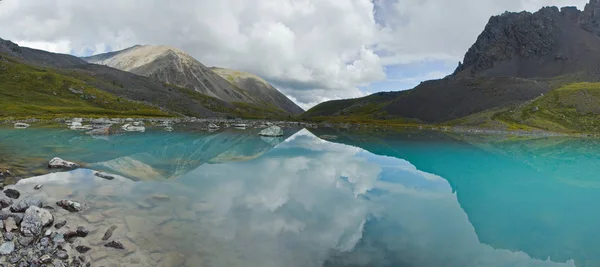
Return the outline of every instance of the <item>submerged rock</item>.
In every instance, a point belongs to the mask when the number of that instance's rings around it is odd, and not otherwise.
[[[48,168],[63,169],[74,169],[79,168],[79,165],[75,163],[63,160],[63,159],[56,157],[49,161]]]
[[[276,126],[271,126],[271,127],[264,129],[259,133],[259,135],[264,136],[275,137],[282,136],[284,135],[283,131],[280,127]]]
[[[28,236],[37,236],[41,234],[43,227],[50,225],[53,221],[53,215],[49,211],[33,206],[28,208],[23,219],[21,223],[21,231],[23,235]]]
[[[102,172],[96,172],[94,175],[101,178],[108,180],[114,180],[115,178],[115,177],[109,174]]]
[[[19,191],[14,189],[8,189],[4,190],[5,195],[10,198],[14,199],[18,199],[20,196],[21,195]]]
[[[82,210],[83,210],[83,205],[80,203],[74,201],[68,200],[61,200],[55,203],[57,205],[62,208],[71,212],[78,212]]]
[[[35,185],[34,190],[38,190],[42,188],[44,186],[40,184],[36,184],[38,185]]]
[[[83,245],[80,245],[75,247],[76,251],[77,251],[82,254],[87,252],[91,250],[91,248],[87,246]]]
[[[123,250],[125,249],[124,245],[120,242],[118,241],[114,241],[114,240],[104,245],[106,247],[113,248],[121,250]]]
[[[105,233],[102,239],[103,240],[105,241],[109,239],[112,235],[114,231],[117,227],[118,226],[114,225],[110,227]]]
[[[67,224],[67,221],[65,220],[61,220],[57,222],[56,222],[54,226],[57,229],[59,229],[63,227]]]
[[[94,129],[87,132],[85,133],[89,135],[100,136],[105,136],[110,135],[110,127],[104,127],[102,128]]]

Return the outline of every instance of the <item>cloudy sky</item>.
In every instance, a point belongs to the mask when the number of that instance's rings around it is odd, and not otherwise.
[[[363,96],[372,92],[410,89],[423,80],[439,78],[451,73],[483,28],[490,16],[507,11],[535,10],[548,5],[585,7],[586,0],[309,0],[179,0],[175,2],[160,0],[2,0],[0,6],[0,38],[12,40],[20,45],[81,56],[123,49],[138,44],[157,44],[174,46],[186,51],[206,65],[238,69],[255,73],[265,78],[303,107],[307,108],[325,100]]]

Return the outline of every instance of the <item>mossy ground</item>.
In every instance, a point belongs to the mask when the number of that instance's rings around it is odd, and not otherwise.
[[[80,116],[97,117],[105,116],[118,117],[130,116],[143,117],[159,117],[174,116],[155,107],[140,103],[127,100],[97,89],[88,85],[82,80],[62,74],[50,68],[44,68],[31,66],[6,57],[0,60],[0,118],[26,118],[30,117],[47,118]]]

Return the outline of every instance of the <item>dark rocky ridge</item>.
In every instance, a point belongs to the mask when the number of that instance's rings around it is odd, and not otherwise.
[[[556,7],[545,7],[534,13],[525,12],[515,13],[507,12],[501,15],[492,17],[475,43],[467,52],[462,63],[458,66],[454,74],[460,76],[479,76],[535,78],[542,77],[552,77],[575,72],[586,72],[597,69],[597,63],[600,59],[600,2],[593,0],[586,6],[585,11],[580,11],[573,7],[564,7],[560,10]]]
[[[411,90],[394,93],[397,99],[374,103],[380,106],[375,112],[365,113],[359,107],[374,98],[370,96],[357,100],[341,100],[330,103],[323,103],[308,111],[304,117],[325,116],[371,116],[376,113],[375,119],[382,119],[402,117],[428,123],[438,123],[460,118],[479,112],[512,104],[522,103],[535,98],[561,85],[574,82],[600,82],[600,12],[600,0],[591,0],[582,12],[574,7],[545,7],[534,13],[526,12],[513,13],[509,12],[491,18],[473,46],[468,51],[454,73],[443,79],[424,82]],[[360,110],[358,112],[343,112],[348,110]]]

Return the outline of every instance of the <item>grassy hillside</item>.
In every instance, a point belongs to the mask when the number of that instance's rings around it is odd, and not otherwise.
[[[554,131],[571,132],[598,132],[600,129],[600,83],[574,83],[554,90],[515,110],[501,112],[495,115],[493,119],[511,123],[520,124],[536,128]]]
[[[73,116],[150,116],[154,117],[161,116],[173,116],[157,108],[144,104],[127,100],[89,86],[84,82],[78,79],[61,74],[50,68],[35,67],[21,63],[8,57],[1,57],[0,64],[0,118],[12,117],[17,118],[31,117],[46,118]]]

